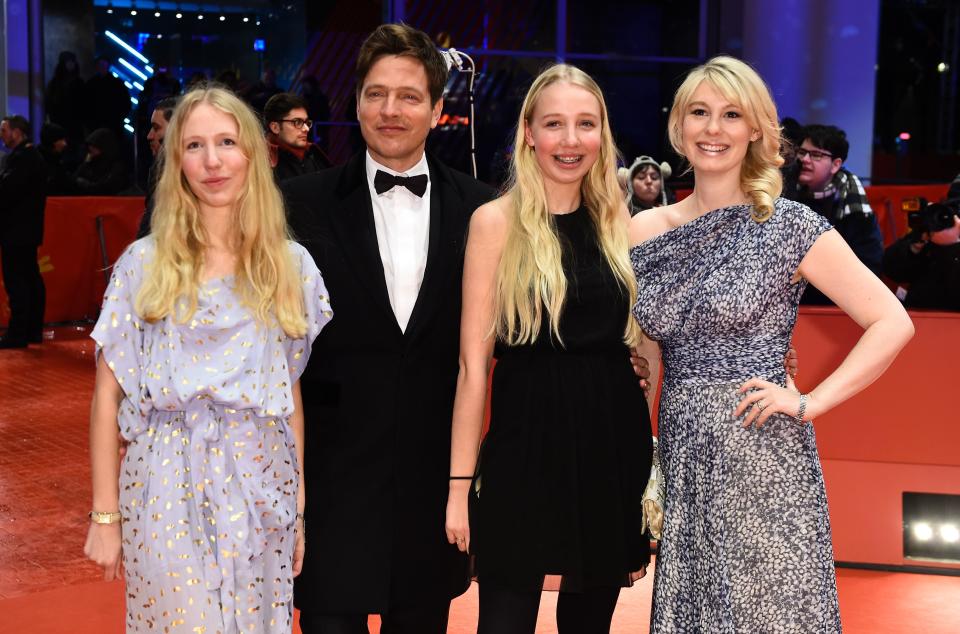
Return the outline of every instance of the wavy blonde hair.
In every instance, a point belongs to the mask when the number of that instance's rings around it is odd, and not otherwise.
[[[525,128],[531,122],[538,100],[545,89],[553,84],[564,83],[585,89],[598,100],[601,113],[601,141],[599,157],[581,182],[581,196],[594,225],[599,246],[631,307],[636,297],[636,284],[628,258],[629,243],[624,215],[622,193],[616,175],[618,153],[612,137],[607,110],[601,90],[592,78],[576,67],[560,64],[547,68],[534,80],[523,102],[517,127],[509,178],[504,191],[508,199],[509,229],[498,269],[495,293],[495,318],[493,329],[499,339],[513,345],[531,343],[538,338],[546,309],[553,337],[562,344],[559,328],[567,287],[567,280],[562,267],[562,251],[554,219],[548,208],[545,184],[533,149],[525,142]],[[625,341],[632,344],[639,340],[639,331],[633,319],[626,319]]]
[[[279,324],[285,333],[295,339],[304,336],[307,329],[299,271],[293,260],[287,241],[289,237],[282,199],[274,180],[262,129],[254,111],[226,88],[203,86],[190,91],[180,98],[168,126],[160,157],[162,166],[155,194],[155,209],[151,221],[151,230],[156,246],[155,255],[136,299],[136,311],[150,324],[169,316],[182,323],[190,319],[196,311],[204,253],[209,241],[202,222],[198,198],[192,191],[182,171],[184,125],[199,104],[206,104],[233,117],[238,125],[237,145],[248,161],[245,185],[236,203],[232,240],[238,262],[234,277],[236,290],[242,304],[251,310],[259,323],[266,325]]]
[[[682,122],[692,100],[693,94],[702,82],[706,81],[729,102],[742,110],[749,126],[760,133],[758,140],[750,143],[741,167],[740,187],[753,203],[752,217],[758,222],[764,222],[773,215],[774,201],[782,192],[782,176],[779,168],[784,164],[781,154],[781,130],[776,107],[768,87],[756,71],[743,61],[727,56],[718,56],[691,71],[678,89],[668,118],[668,132],[672,148],[683,157]]]

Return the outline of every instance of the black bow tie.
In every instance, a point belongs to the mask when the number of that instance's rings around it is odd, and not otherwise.
[[[411,192],[417,196],[422,198],[426,191],[428,180],[428,176],[424,174],[409,177],[397,176],[388,173],[378,169],[375,175],[374,184],[377,194],[381,194],[397,186],[405,187]]]

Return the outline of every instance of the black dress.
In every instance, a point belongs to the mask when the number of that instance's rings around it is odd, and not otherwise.
[[[649,540],[641,531],[641,498],[649,475],[651,456],[651,430],[645,398],[632,369],[623,336],[629,313],[628,299],[601,254],[590,213],[583,207],[569,214],[554,216],[563,251],[568,290],[559,329],[562,344],[552,339],[546,317],[537,340],[531,345],[508,346],[498,342],[492,388],[491,424],[482,449],[478,473],[479,492],[471,501],[471,547],[477,580],[516,590],[551,589],[574,591],[630,585],[629,575],[649,562]]]

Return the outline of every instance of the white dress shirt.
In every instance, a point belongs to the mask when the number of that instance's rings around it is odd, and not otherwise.
[[[409,177],[429,173],[425,154],[415,166],[402,174],[377,163],[367,151],[366,156],[366,173],[371,200],[378,246],[383,266],[385,280],[390,302],[400,328],[405,331],[418,296],[426,265],[429,240],[430,200],[432,185],[429,181],[424,197],[418,197],[405,187],[397,186],[381,194],[377,194],[373,180],[378,169],[393,175]]]

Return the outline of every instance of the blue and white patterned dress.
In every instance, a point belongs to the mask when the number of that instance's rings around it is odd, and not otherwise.
[[[126,632],[286,633],[292,631],[292,559],[299,470],[293,435],[288,420],[293,408],[292,386],[305,368],[313,340],[333,315],[322,278],[310,255],[298,243],[289,243],[295,266],[299,266],[308,331],[304,339],[291,339],[276,325],[263,327],[240,302],[229,277],[204,282],[199,290],[197,310],[189,321],[180,324],[169,316],[153,324],[142,321],[132,306],[154,252],[153,237],[134,242],[115,264],[98,322],[91,334],[126,395],[118,412],[119,431],[129,443],[120,474],[120,504],[127,605]]]
[[[760,224],[751,218],[751,206],[741,205],[715,210],[632,248],[631,259],[640,290],[633,313],[646,334],[661,344],[665,376],[659,411],[659,449],[666,481],[665,526],[656,562],[651,632],[727,633],[794,632],[832,633],[841,631],[827,501],[812,424],[800,425],[788,416],[775,413],[761,429],[747,428],[732,414],[742,397],[737,391],[745,380],[755,377],[785,385],[783,359],[790,342],[805,281],[791,282],[799,263],[818,237],[832,227],[804,205],[778,198],[772,218]]]

